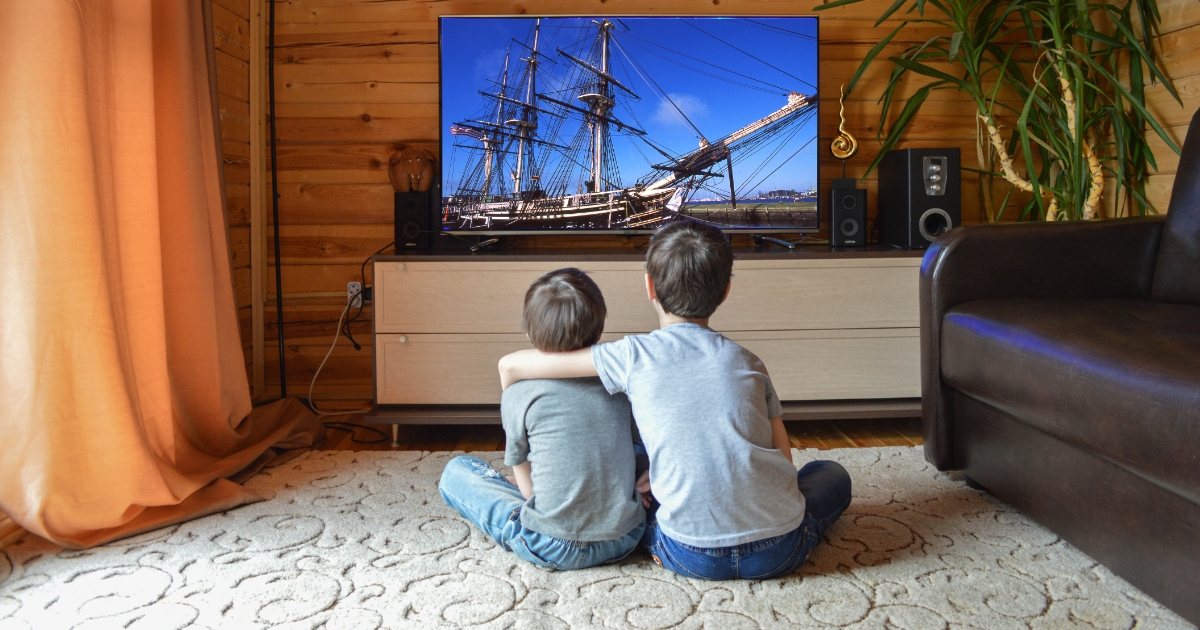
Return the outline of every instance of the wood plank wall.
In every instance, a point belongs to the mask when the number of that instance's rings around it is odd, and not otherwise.
[[[249,66],[251,54],[250,19],[251,0],[213,0],[212,6],[218,77],[218,88],[222,135],[223,166],[225,182],[232,264],[240,330],[248,378],[252,383],[252,317],[251,264],[250,141],[251,131]]]
[[[437,16],[455,14],[715,14],[766,15],[810,14],[811,3],[780,0],[554,0],[288,0],[277,3],[276,81],[280,200],[289,392],[303,395],[335,332],[348,281],[359,279],[361,261],[392,238],[392,201],[386,171],[389,154],[407,144],[437,152],[438,124]],[[891,4],[890,0],[871,0],[821,13],[821,180],[824,187],[841,174],[841,165],[824,150],[836,132],[838,85],[848,80],[863,55],[895,25],[895,19],[874,29],[874,19]],[[1151,89],[1152,104],[1181,142],[1191,113],[1200,103],[1200,4],[1195,0],[1159,0],[1164,19],[1158,47],[1188,107],[1181,109],[1159,88]],[[931,95],[906,135],[904,147],[954,146],[962,148],[964,166],[975,166],[973,105],[958,92],[941,91]],[[370,307],[351,327],[362,349],[339,343],[322,372],[313,397],[331,406],[369,399],[371,390]],[[848,175],[860,177],[876,152],[877,99],[887,74],[886,64],[878,64],[863,79],[846,105],[848,128],[860,139],[861,151],[849,164]],[[246,171],[241,162],[246,133],[245,100],[222,89],[222,106],[228,103],[227,170],[232,208],[248,203]],[[521,246],[631,246],[637,240],[618,237],[529,237]],[[1164,212],[1177,158],[1164,149],[1158,152],[1161,174],[1151,177],[1151,197]],[[224,77],[245,77],[246,59],[233,33],[223,58]],[[974,179],[963,177],[964,221],[979,221]],[[884,57],[932,35],[929,27],[917,26],[892,42]],[[266,346],[267,394],[278,391],[277,347]],[[275,340],[275,315],[267,307],[266,340]],[[245,13],[224,5],[245,4],[239,0],[216,0],[244,24]],[[869,207],[877,206],[874,175],[866,181]],[[274,269],[268,268],[269,295],[273,295]]]
[[[1200,0],[1168,0],[1158,2],[1162,18],[1159,36],[1155,39],[1155,47],[1161,63],[1183,102],[1182,108],[1160,85],[1148,88],[1147,95],[1149,109],[1164,125],[1176,144],[1182,146],[1191,117],[1200,106]],[[1166,213],[1179,158],[1156,137],[1152,136],[1155,157],[1159,168],[1157,174],[1151,176],[1148,191],[1149,200],[1161,212]]]

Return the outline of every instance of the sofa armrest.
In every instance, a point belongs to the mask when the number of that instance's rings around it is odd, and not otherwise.
[[[984,299],[1149,299],[1159,241],[1165,217],[1149,217],[1080,223],[1027,223],[971,226],[952,230],[937,240],[923,258],[920,280],[920,332],[924,450],[926,458],[940,470],[956,468],[952,445],[952,393],[941,381],[941,330],[944,313],[962,303]]]

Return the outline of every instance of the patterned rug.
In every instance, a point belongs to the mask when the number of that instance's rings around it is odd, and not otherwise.
[[[612,567],[557,573],[541,570],[504,552],[442,503],[435,486],[450,453],[310,452],[247,482],[270,500],[90,550],[69,552],[30,535],[0,552],[0,628],[294,628],[334,630],[431,627],[514,628],[936,628],[1193,628],[1187,623],[1045,529],[1005,505],[926,465],[917,447],[792,452],[797,465],[814,458],[836,459],[848,468],[854,480],[854,502],[800,571],[784,578],[761,581],[709,582],[686,580],[657,567],[642,553]],[[501,453],[479,454],[499,466]]]

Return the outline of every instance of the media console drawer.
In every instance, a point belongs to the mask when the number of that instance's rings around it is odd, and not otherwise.
[[[726,336],[758,355],[767,367],[781,400],[827,400],[919,397],[919,362],[912,360],[919,353],[917,328],[871,330],[728,332]],[[498,404],[502,394],[496,364],[504,354],[531,347],[523,334],[378,334],[375,342],[377,395],[377,404]],[[606,333],[601,341],[613,341],[625,335]],[[687,377],[681,373],[680,384],[686,387]]]
[[[524,294],[530,284],[543,273],[566,266],[576,266],[587,272],[601,287],[608,310],[606,331],[625,333],[644,332],[657,328],[657,318],[646,297],[642,261],[565,262],[561,261],[510,262],[471,262],[377,262],[375,266],[375,331],[381,333],[519,333]],[[817,330],[858,328],[918,327],[918,286],[920,258],[855,258],[847,259],[736,261],[730,296],[713,317],[712,324],[717,330]]]
[[[375,403],[382,405],[495,405],[501,394],[496,364],[502,355],[531,346],[519,328],[524,295],[530,283],[545,272],[568,266],[586,270],[603,290],[608,311],[604,341],[655,330],[658,319],[645,293],[642,254],[630,252],[574,259],[569,255],[541,255],[534,253],[513,255],[377,257],[374,267]],[[713,328],[757,354],[765,363],[781,399],[791,401],[914,399],[920,397],[918,297],[920,253],[878,252],[844,255],[829,253],[813,256],[739,254],[735,261],[731,295],[710,321]]]

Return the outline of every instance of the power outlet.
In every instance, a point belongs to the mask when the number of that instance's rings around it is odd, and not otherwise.
[[[363,304],[362,284],[359,282],[348,282],[347,287],[347,295],[351,308],[361,308]]]

